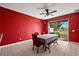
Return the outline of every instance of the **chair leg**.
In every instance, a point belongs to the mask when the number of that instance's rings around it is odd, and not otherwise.
[[[48,46],[49,52],[51,52],[50,47],[50,43]]]
[[[33,51],[34,49],[34,43],[33,45]]]
[[[57,44],[58,46],[58,42],[56,42]]]
[[[44,48],[44,43],[43,45],[43,50]]]
[[[46,52],[46,46],[44,44],[44,49]]]
[[[57,46],[58,44],[58,42],[56,41]]]
[[[53,42],[53,46],[55,43],[57,42]]]
[[[46,50],[46,46],[47,44],[45,42],[44,47],[45,52]]]
[[[39,47],[37,47],[37,55],[39,51]]]
[[[57,43],[56,44],[58,45],[57,39],[56,42],[55,40],[53,44]]]

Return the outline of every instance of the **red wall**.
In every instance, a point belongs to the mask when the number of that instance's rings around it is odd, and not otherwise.
[[[79,13],[75,13],[62,16],[54,18],[48,19],[47,21],[43,21],[41,20],[27,15],[14,11],[1,7],[0,8],[0,33],[3,33],[4,35],[2,42],[1,41],[0,45],[5,45],[17,42],[29,39],[33,38],[31,36],[32,33],[36,32],[43,33],[47,33],[48,31],[48,22],[51,21],[59,20],[63,20],[67,18],[69,18],[69,40],[72,41],[79,42],[79,36],[78,38],[79,34]],[[75,32],[72,32],[72,29],[75,29]],[[22,39],[23,40],[20,40],[20,36]]]
[[[79,13],[74,13],[70,14],[58,17],[49,19],[48,18],[47,23],[50,21],[59,21],[57,20],[61,21],[59,20],[65,20],[67,17],[69,20],[68,19],[69,23],[69,40],[72,41],[79,42]],[[72,32],[72,29],[76,30],[74,31],[76,32]],[[47,27],[47,26],[46,25],[46,27]]]
[[[44,24],[42,20],[29,16],[21,13],[10,10],[2,7],[0,7],[0,33],[3,33],[4,35],[2,42],[1,41],[0,45],[5,45],[17,42],[29,39],[31,39],[31,34],[35,32],[37,32],[42,33],[44,30],[43,26],[44,28],[43,24],[44,26]],[[22,39],[23,40],[20,40],[20,36]]]

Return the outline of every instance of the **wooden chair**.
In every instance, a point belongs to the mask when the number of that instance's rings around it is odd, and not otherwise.
[[[37,48],[37,54],[39,50],[39,48],[42,44],[44,49],[44,44],[39,41],[39,39],[38,39],[36,34],[32,34],[33,45],[33,49],[34,51],[34,46],[38,47]]]

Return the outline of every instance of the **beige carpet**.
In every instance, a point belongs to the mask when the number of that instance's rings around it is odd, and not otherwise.
[[[37,55],[36,51],[36,47],[34,51],[32,49],[32,40],[28,40],[30,41],[21,42],[23,43],[16,44],[9,46],[5,46],[7,47],[0,48],[0,56],[79,56],[79,43],[71,42],[63,41],[59,40],[58,43],[58,45],[55,44],[54,46],[52,43],[51,47],[51,51],[50,54],[48,50],[46,51],[43,50],[41,46],[39,49],[39,53]]]

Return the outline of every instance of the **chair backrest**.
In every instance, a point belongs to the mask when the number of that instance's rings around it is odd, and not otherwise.
[[[37,35],[36,34],[32,34],[32,38],[37,38]]]
[[[38,34],[40,33],[36,32],[33,34],[40,35]]]
[[[32,38],[33,42],[34,45],[39,47],[41,44],[38,39],[36,34],[32,34]]]

